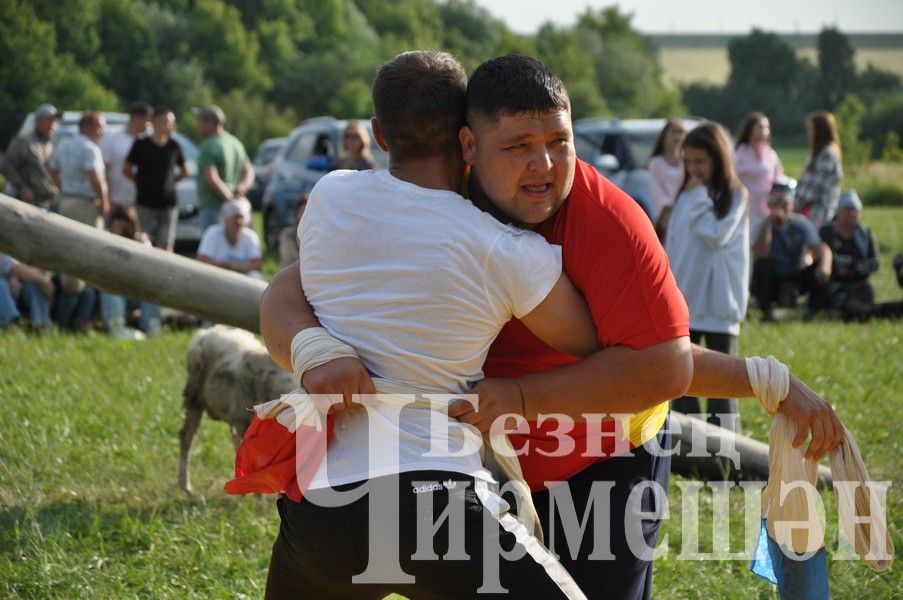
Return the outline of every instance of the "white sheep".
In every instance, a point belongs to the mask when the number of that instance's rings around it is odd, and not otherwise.
[[[188,350],[187,359],[188,378],[183,392],[185,415],[184,423],[180,433],[181,448],[178,477],[180,487],[188,494],[192,493],[189,470],[189,451],[204,411],[213,419],[227,422],[230,426],[234,447],[238,447],[252,419],[252,405],[278,398],[296,387],[290,374],[282,370],[273,362],[264,346],[250,332],[221,325],[199,330],[193,337]]]

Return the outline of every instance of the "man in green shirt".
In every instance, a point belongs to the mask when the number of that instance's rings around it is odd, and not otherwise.
[[[220,208],[223,202],[235,198],[244,197],[254,180],[254,170],[242,143],[224,129],[225,115],[218,106],[211,105],[196,111],[198,132],[205,141],[201,146],[197,164],[198,170],[197,190],[202,227],[205,229],[218,222]]]

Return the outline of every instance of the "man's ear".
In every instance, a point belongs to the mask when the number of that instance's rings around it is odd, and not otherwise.
[[[472,165],[475,158],[476,148],[477,144],[475,136],[471,128],[467,124],[459,130],[459,138],[461,145],[463,158],[465,162]]]
[[[380,149],[385,152],[389,152],[389,149],[386,143],[380,128],[378,120],[374,116],[371,121],[372,132],[375,140]]]

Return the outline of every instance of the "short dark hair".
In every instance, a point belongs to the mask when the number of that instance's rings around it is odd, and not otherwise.
[[[128,112],[130,118],[139,117],[150,117],[153,113],[153,108],[149,104],[145,103],[134,103],[129,107]]]
[[[174,114],[174,110],[168,106],[156,107],[152,117],[155,119],[159,117],[164,116],[170,113]]]
[[[384,64],[376,75],[372,88],[375,115],[384,139],[394,159],[426,158],[460,152],[459,131],[465,123],[465,95],[467,83],[466,74],[459,63],[450,53],[429,50],[405,52]]]
[[[474,116],[479,115],[495,121],[501,116],[528,113],[545,113],[551,110],[569,110],[570,106],[569,96],[561,79],[544,64],[530,57],[521,55],[509,55],[491,59],[481,64],[469,78],[466,98],[468,119],[472,120]]]

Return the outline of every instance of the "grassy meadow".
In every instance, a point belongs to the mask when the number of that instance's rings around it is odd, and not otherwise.
[[[723,47],[701,46],[662,47],[659,51],[659,59],[663,69],[665,82],[673,87],[677,87],[697,82],[722,85],[727,81],[730,73],[730,65],[726,43]],[[865,47],[857,49],[854,58],[858,70],[865,70],[870,64],[878,68],[903,76],[903,48],[893,47]],[[815,47],[803,47],[797,49],[797,56],[808,60],[817,65],[817,52]]]
[[[232,450],[226,425],[204,420],[196,438],[192,464],[196,497],[187,497],[177,488],[178,432],[182,423],[181,391],[185,381],[185,354],[192,332],[178,330],[140,343],[116,341],[100,334],[27,336],[0,333],[0,535],[0,598],[256,598],[262,595],[270,550],[279,520],[269,499],[228,497],[221,489],[232,470]],[[903,321],[876,321],[866,324],[792,320],[776,325],[762,324],[754,313],[743,326],[739,344],[743,354],[776,354],[817,391],[830,400],[857,439],[874,479],[894,482],[888,494],[888,521],[898,548],[903,540],[903,496],[900,492],[903,448],[896,419],[903,413]],[[655,597],[663,599],[704,598],[777,598],[773,588],[747,571],[747,560],[717,561],[682,560],[681,478],[674,477],[669,491],[670,515],[662,530],[668,554],[656,562]],[[877,575],[860,562],[832,561],[830,567],[833,598],[903,598],[901,569]],[[903,248],[903,209],[867,208],[864,217],[879,238],[883,264],[874,281],[879,300],[902,297],[889,268],[889,257]],[[742,550],[745,535],[742,492],[730,491],[729,528],[732,552]],[[768,420],[754,400],[742,405],[743,432],[767,440]],[[700,503],[698,531],[701,553],[711,550],[712,498],[703,490]],[[837,547],[836,508],[831,492],[824,492],[829,557]],[[277,268],[270,256],[266,271]]]

